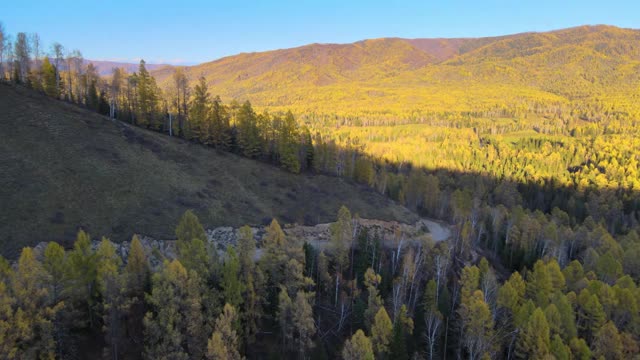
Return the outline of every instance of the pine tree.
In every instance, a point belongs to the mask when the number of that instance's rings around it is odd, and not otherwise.
[[[105,238],[103,238],[96,252],[97,260],[97,284],[98,290],[102,298],[102,312],[103,328],[105,335],[105,341],[107,346],[104,350],[105,356],[117,359],[119,355],[124,349],[122,345],[124,341],[123,337],[124,333],[122,327],[123,314],[126,309],[126,303],[123,294],[123,279],[120,273],[121,259],[116,253],[115,248],[111,242]]]
[[[193,98],[190,103],[189,110],[189,126],[187,138],[196,139],[204,143],[208,143],[208,128],[210,117],[210,108],[209,110],[210,97],[206,80],[204,77],[201,77],[194,88]]]
[[[238,134],[238,141],[243,155],[250,158],[256,158],[260,156],[262,147],[260,133],[257,122],[257,117],[249,101],[246,101],[239,109],[236,118],[236,123]]]
[[[571,354],[569,346],[565,345],[561,337],[556,334],[551,341],[550,350],[551,354],[555,357],[556,360],[570,360]]]
[[[383,306],[383,302],[378,290],[378,286],[382,280],[381,276],[375,273],[375,272],[372,268],[368,268],[365,273],[364,278],[364,284],[367,289],[368,295],[367,309],[365,311],[364,316],[364,320],[366,329],[370,331],[377,315],[379,311]]]
[[[588,360],[592,359],[592,353],[590,349],[585,340],[581,338],[573,338],[570,342],[571,353],[574,359],[584,360]]]
[[[549,357],[550,353],[550,336],[549,325],[543,312],[540,308],[536,308],[524,327],[518,337],[516,344],[516,357],[524,359],[545,359]]]
[[[228,246],[227,251],[227,256],[223,266],[221,283],[223,291],[223,295],[224,301],[235,308],[239,308],[243,301],[242,295],[246,287],[246,284],[242,282],[240,264],[238,257],[233,247]]]
[[[405,305],[402,305],[400,312],[393,326],[391,341],[389,347],[389,357],[393,359],[409,359],[409,355],[407,347],[407,336],[413,333],[413,320],[407,316],[407,309]]]
[[[276,219],[273,219],[266,231],[266,234],[263,241],[263,256],[260,261],[261,262],[261,266],[265,271],[269,281],[272,286],[277,286],[284,283],[285,276],[284,269],[286,263],[288,262],[285,250],[287,243],[286,237],[279,224]]]
[[[36,359],[53,359],[55,354],[55,345],[53,323],[56,313],[61,309],[62,303],[52,307],[48,306],[49,296],[45,284],[46,273],[41,264],[37,261],[31,248],[24,248],[19,258],[17,268],[11,281],[15,302],[15,311],[10,323],[12,327],[9,331],[13,333],[8,337],[15,341],[12,349],[6,354],[12,354],[21,358]],[[7,303],[5,298],[4,303],[5,311]],[[5,343],[1,339],[0,343]]]
[[[189,270],[195,270],[202,279],[208,279],[210,268],[208,252],[206,247],[207,239],[205,231],[198,218],[193,211],[187,210],[182,216],[176,229],[178,257],[182,265]]]
[[[375,353],[378,358],[384,358],[389,351],[389,345],[391,342],[394,328],[390,318],[384,307],[380,307],[380,308],[375,316],[375,319],[371,328],[371,339],[374,346]]]
[[[69,347],[67,343],[68,326],[64,318],[64,301],[68,298],[67,294],[69,267],[68,260],[64,248],[55,242],[49,242],[46,247],[43,256],[43,267],[47,274],[46,281],[49,298],[49,305],[54,307],[59,306],[62,310],[57,312],[53,323],[54,331],[53,335],[56,343],[56,357],[62,358],[66,356],[65,352]]]
[[[553,290],[553,282],[546,266],[542,260],[538,260],[534,265],[533,271],[529,273],[527,284],[527,296],[532,299],[533,299],[537,306],[542,307],[546,307],[548,303]]]
[[[127,334],[131,340],[129,346],[132,347],[143,342],[143,320],[146,312],[145,293],[150,289],[150,271],[149,264],[142,245],[138,236],[134,235],[131,242],[124,272],[124,290],[128,309],[126,319]]]
[[[42,64],[42,79],[43,83],[42,86],[44,91],[47,96],[55,97],[57,98],[59,94],[59,90],[56,84],[56,75],[57,71],[50,62],[48,57],[45,57]]]
[[[370,339],[365,335],[363,331],[359,329],[351,338],[346,341],[342,351],[342,358],[345,360],[374,360],[374,356],[373,347]]]
[[[227,151],[231,149],[231,131],[228,112],[226,108],[223,104],[219,96],[216,96],[213,100],[211,106],[211,120],[210,133],[211,143],[218,149]]]
[[[610,321],[609,321],[601,327],[597,332],[592,346],[594,349],[594,354],[595,358],[602,359],[611,360],[624,359],[622,339],[615,325]]]
[[[255,260],[255,256],[256,242],[254,238],[252,230],[249,226],[245,225],[239,229],[238,247],[240,268],[240,282],[244,285],[243,294],[243,310],[241,315],[246,343],[251,345],[255,340],[255,335],[258,330],[258,323],[261,316],[262,308],[261,304],[262,300],[260,294],[262,285],[260,280],[263,276],[260,268],[256,267]]]
[[[482,292],[477,290],[468,297],[463,298],[465,292],[461,292],[461,303],[458,311],[461,319],[464,332],[464,336],[462,342],[467,351],[469,358],[473,359],[477,359],[484,355],[492,353],[493,339],[493,319],[488,304],[484,301]],[[473,281],[470,282],[469,287],[473,286]],[[471,273],[476,273],[472,269]],[[466,285],[462,285],[464,290]]]
[[[136,78],[137,82],[137,117],[139,125],[145,126],[149,128],[156,126],[155,119],[157,108],[158,98],[157,94],[158,90],[154,78],[149,73],[146,68],[144,60],[140,60],[138,73]]]
[[[289,110],[283,119],[278,142],[278,150],[281,166],[288,171],[295,173],[300,172],[300,163],[298,159],[298,133],[297,124],[292,114]]]
[[[312,348],[314,344],[312,339],[316,332],[312,306],[310,302],[314,294],[308,294],[303,291],[298,291],[292,305],[292,324],[294,329],[295,344],[301,358]]]
[[[189,359],[189,354],[186,348],[187,323],[186,318],[187,304],[185,303],[188,279],[187,271],[177,259],[169,263],[165,261],[161,270],[153,275],[153,284],[151,292],[146,298],[151,310],[147,313],[144,319],[145,357],[156,359]]]
[[[70,301],[69,308],[73,313],[74,323],[75,327],[81,328],[86,327],[92,328],[95,323],[95,315],[97,299],[96,282],[97,266],[96,255],[91,246],[90,236],[80,229],[73,249],[69,254],[69,277]]]

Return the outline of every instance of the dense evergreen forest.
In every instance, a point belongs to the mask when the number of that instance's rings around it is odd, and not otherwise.
[[[327,252],[288,238],[275,219],[268,228],[265,242],[257,245],[250,228],[243,228],[238,244],[221,253],[211,248],[195,213],[185,212],[176,230],[178,257],[152,269],[136,236],[126,258],[121,258],[106,238],[94,249],[88,234],[81,231],[73,248],[66,250],[52,241],[41,255],[26,247],[15,264],[4,259],[0,268],[0,352],[8,358],[82,358],[97,347],[106,358],[214,359],[283,358],[407,359],[411,358],[628,359],[640,357],[640,231],[638,118],[604,104],[565,105],[523,103],[520,108],[478,112],[435,113],[418,121],[409,118],[393,123],[354,118],[257,112],[249,101],[225,103],[210,94],[204,78],[191,88],[185,72],[178,68],[172,73],[173,84],[161,90],[141,60],[138,72],[129,75],[116,68],[110,77],[101,78],[90,63],[85,68],[79,51],[67,52],[57,43],[45,57],[37,36],[18,33],[11,45],[1,36],[0,65],[2,81],[32,88],[60,100],[77,104],[118,120],[278,165],[290,172],[328,173],[365,184],[422,214],[451,222],[453,238],[437,244],[422,238],[390,249],[382,246],[377,234],[364,231],[346,207],[338,212]],[[257,246],[262,254],[255,262]]]

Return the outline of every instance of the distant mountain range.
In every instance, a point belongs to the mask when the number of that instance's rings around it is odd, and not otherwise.
[[[96,67],[100,76],[105,76],[111,74],[114,68],[123,68],[129,73],[138,72],[139,63],[133,63],[121,62],[109,61],[95,60],[85,59],[83,64],[87,65],[91,63]],[[146,68],[150,71],[159,69],[170,65],[166,64],[146,64]]]
[[[401,117],[407,117],[431,112],[478,111],[539,103],[569,103],[575,101],[600,101],[605,98],[613,99],[619,107],[637,106],[640,86],[640,31],[601,25],[579,27],[540,33],[524,33],[497,37],[445,39],[414,39],[386,38],[365,40],[349,44],[312,44],[295,48],[253,53],[244,53],[197,65],[184,67],[193,85],[201,76],[206,78],[212,94],[219,95],[224,99],[250,100],[258,108],[277,110],[290,109],[297,113]],[[162,87],[172,86],[173,66],[153,65],[152,72]]]

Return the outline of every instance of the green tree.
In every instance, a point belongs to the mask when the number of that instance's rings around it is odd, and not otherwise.
[[[131,242],[125,268],[123,272],[125,290],[124,290],[128,309],[126,319],[126,332],[131,340],[129,346],[141,351],[139,344],[143,344],[143,321],[146,311],[145,293],[150,289],[150,271],[149,264],[142,245],[138,236],[134,235]]]
[[[335,304],[337,305],[340,282],[343,272],[348,264],[349,260],[348,256],[353,236],[352,221],[351,213],[345,206],[341,206],[338,212],[337,221],[331,225],[330,229],[331,233],[331,238],[330,242],[334,258],[336,282]]]
[[[195,271],[188,272],[177,259],[170,263],[166,261],[158,272],[153,275],[151,293],[146,297],[151,311],[147,312],[144,320],[145,332],[145,357],[161,359],[186,359],[190,357],[199,357],[204,354],[207,336],[205,334],[206,328],[202,325],[207,323],[207,319],[203,315],[201,300],[201,281]]]
[[[574,359],[585,360],[590,360],[592,357],[592,353],[589,347],[584,339],[580,338],[573,338],[570,342],[570,348]]]
[[[546,265],[542,260],[538,260],[534,265],[533,271],[529,273],[527,284],[527,296],[533,300],[538,307],[545,307],[548,305],[550,297],[553,291],[553,282]]]
[[[146,64],[144,60],[141,60],[139,66],[137,77],[137,114],[138,124],[149,128],[157,126],[155,119],[158,103],[158,89],[154,78],[149,73],[146,68]]]
[[[126,310],[126,304],[123,292],[124,288],[120,270],[122,260],[116,253],[116,249],[110,241],[103,237],[96,252],[97,260],[97,286],[102,299],[102,310],[103,330],[105,334],[105,341],[107,345],[104,350],[104,355],[114,359],[119,358],[119,354],[123,351],[124,333],[122,326],[123,315]]]
[[[243,302],[243,298],[242,295],[245,289],[246,284],[242,282],[240,264],[238,257],[233,247],[228,246],[227,251],[227,255],[223,266],[221,283],[223,291],[223,295],[224,301],[234,307],[234,309],[239,307]]]
[[[278,150],[281,166],[288,171],[295,173],[300,172],[300,163],[298,157],[298,148],[299,144],[298,137],[299,135],[297,125],[292,113],[288,111],[283,119],[280,131],[278,143]]]
[[[624,359],[622,339],[615,325],[610,320],[597,331],[593,344],[594,352],[594,356],[599,359],[613,360]]]
[[[43,61],[41,70],[42,72],[43,89],[46,95],[57,98],[59,95],[59,90],[56,84],[56,77],[57,71],[54,67],[50,62],[48,57],[45,57]]]
[[[208,342],[206,355],[207,359],[216,360],[240,360],[242,358],[239,352],[239,339],[236,330],[235,330],[238,319],[237,313],[234,307],[227,303],[224,307],[222,312],[216,321],[214,331]]]
[[[53,335],[53,322],[56,312],[61,309],[62,303],[52,307],[48,306],[49,298],[45,282],[46,273],[41,264],[37,261],[31,248],[23,248],[12,281],[12,290],[15,300],[15,310],[12,327],[9,331],[14,332],[15,347],[7,353],[22,358],[54,359],[55,343]]]
[[[462,298],[461,304],[458,311],[463,325],[463,334],[462,342],[470,359],[478,359],[486,354],[492,352],[494,331],[493,330],[494,323],[492,315],[488,305],[484,300],[482,292],[479,289],[466,298]]]
[[[295,344],[301,358],[303,358],[313,346],[314,344],[312,339],[316,332],[315,324],[313,314],[313,309],[310,301],[314,293],[308,294],[303,291],[298,291],[295,299],[293,303],[292,314],[291,313],[293,326],[295,330],[294,333]]]
[[[206,245],[207,239],[205,231],[198,218],[193,211],[187,210],[182,216],[176,229],[178,257],[182,265],[189,270],[195,270],[202,279],[207,279],[209,275],[209,258]]]
[[[198,84],[195,85],[193,95],[189,107],[189,131],[187,137],[200,140],[202,142],[208,142],[207,139],[208,129],[210,118],[210,97],[206,80],[204,77],[200,77]]]
[[[560,336],[556,334],[551,341],[550,348],[551,353],[555,358],[557,360],[571,360],[571,352],[569,346],[565,345],[565,344]]]
[[[367,337],[363,331],[359,329],[352,337],[345,342],[342,352],[342,358],[345,360],[374,360],[374,354],[372,345],[371,340]]]
[[[250,158],[256,158],[260,156],[262,147],[261,141],[260,130],[257,123],[257,117],[249,101],[246,101],[239,109],[236,118],[236,125],[238,133],[238,141],[243,155]]]
[[[528,320],[522,331],[518,336],[516,344],[516,357],[524,359],[545,359],[549,357],[550,353],[550,334],[549,325],[543,311],[539,308],[536,308]]]
[[[378,286],[382,280],[381,276],[375,273],[375,272],[372,268],[368,268],[365,273],[364,278],[364,284],[367,289],[368,295],[367,309],[365,311],[364,316],[364,320],[366,329],[371,330],[372,326],[379,311],[383,306],[383,302],[378,290]]]
[[[406,305],[402,305],[400,309],[399,314],[393,326],[391,341],[389,345],[389,357],[393,359],[409,359],[409,355],[407,345],[407,337],[412,334],[414,325],[412,319],[408,317]]]
[[[210,142],[217,148],[223,150],[231,150],[231,132],[228,112],[226,108],[222,103],[220,97],[216,96],[213,100],[211,106]]]
[[[93,327],[97,301],[96,284],[97,266],[96,255],[91,246],[90,236],[81,229],[78,234],[73,248],[69,254],[69,277],[70,302],[69,306],[73,313],[75,327]]]
[[[389,316],[384,307],[380,307],[375,316],[375,319],[371,328],[371,338],[375,352],[378,358],[383,358],[389,351],[389,345],[391,341],[393,333],[393,325]]]

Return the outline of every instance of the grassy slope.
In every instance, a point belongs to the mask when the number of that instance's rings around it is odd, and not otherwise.
[[[391,117],[406,117],[414,111],[476,111],[517,103],[523,100],[548,102],[590,101],[594,99],[610,98],[613,105],[621,108],[634,107],[631,97],[640,95],[637,85],[640,79],[640,31],[606,26],[586,26],[543,33],[526,33],[500,37],[471,39],[376,39],[347,44],[314,44],[296,48],[257,53],[241,54],[186,68],[192,83],[202,75],[209,81],[211,93],[221,95],[224,99],[248,99],[259,108],[274,110],[290,109],[299,114],[314,113],[369,116],[373,114],[386,114]],[[167,68],[153,72],[162,86],[170,86],[172,69]]]
[[[11,256],[24,246],[47,240],[67,242],[74,237],[78,226],[84,227],[96,236],[105,235],[116,241],[126,239],[136,232],[160,238],[171,238],[179,216],[187,209],[195,208],[205,226],[256,224],[274,216],[284,222],[330,222],[343,202],[362,217],[414,221],[416,216],[374,192],[333,177],[289,174],[269,165],[253,161],[159,134],[128,126],[76,107],[23,90],[0,84],[0,123],[4,133],[0,144],[0,253]]]

